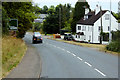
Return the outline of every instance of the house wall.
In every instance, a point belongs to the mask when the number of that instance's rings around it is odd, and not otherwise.
[[[101,25],[101,18],[100,18],[95,22],[94,26],[94,30],[93,35],[94,33],[94,39],[93,40],[94,42],[92,43],[99,43],[100,42],[98,36],[99,38],[100,34],[99,28]],[[109,18],[108,20],[104,19],[106,18],[106,14],[110,14],[110,12],[108,11],[102,16],[102,20],[103,32],[108,33],[109,33],[108,27],[110,24]],[[111,30],[116,31],[118,30],[118,25],[117,21],[113,15],[111,15]]]
[[[83,41],[88,42],[89,39],[91,43],[92,41],[92,36],[93,38],[92,33],[92,26],[90,25],[83,25],[77,24],[76,27],[76,33],[81,32],[85,33],[83,34],[85,35],[80,35],[80,38],[78,34],[76,39],[76,37],[74,38],[78,41]],[[81,26],[81,30],[78,30],[78,26]]]

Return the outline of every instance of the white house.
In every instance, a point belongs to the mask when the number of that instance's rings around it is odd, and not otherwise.
[[[37,17],[40,17],[34,20],[34,22],[36,22],[43,23],[43,22],[46,18],[48,15],[49,14],[41,14]]]
[[[95,11],[91,11],[90,13],[88,8],[85,9],[85,13],[84,17],[77,22],[76,27],[76,31],[75,40],[77,41],[81,41],[93,43],[100,43],[100,39],[101,25],[102,23],[102,26],[103,32],[108,33],[109,33],[110,27],[109,28],[110,22],[109,23],[110,19],[110,11],[106,10],[100,10],[100,6],[97,5]],[[114,31],[118,30],[118,23],[116,19],[112,14],[111,17],[111,30]]]

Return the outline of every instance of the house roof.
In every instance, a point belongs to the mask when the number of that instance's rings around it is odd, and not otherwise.
[[[44,19],[49,15],[47,14],[41,14],[39,15],[40,19]]]
[[[85,18],[81,18],[77,23],[78,24],[90,25],[94,25],[94,24],[101,16],[101,11],[97,14],[95,16],[95,12],[93,11],[94,12],[90,12],[86,15],[90,16],[92,16],[85,20],[83,19]],[[103,10],[102,13],[102,15],[106,13],[107,11],[108,10]]]

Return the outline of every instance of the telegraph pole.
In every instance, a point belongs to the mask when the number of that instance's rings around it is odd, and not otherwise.
[[[100,9],[101,21],[101,27],[100,38],[100,44],[102,44],[102,42],[103,34],[102,36],[103,32],[102,21],[102,9],[100,5]]]
[[[59,31],[61,35],[61,7],[59,5]]]
[[[109,18],[110,16],[110,21],[109,26],[110,24],[109,29],[109,44],[112,40],[112,36],[111,31],[111,0],[110,1],[110,14]]]

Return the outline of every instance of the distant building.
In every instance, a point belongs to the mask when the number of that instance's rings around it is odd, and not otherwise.
[[[110,11],[106,10],[100,10],[100,7],[101,6],[97,5],[95,11],[89,12],[89,9],[87,8],[85,9],[85,13],[84,17],[77,22],[76,27],[76,31],[75,40],[80,41],[88,42],[93,43],[100,43],[100,39],[101,25],[101,18],[102,20],[102,26],[103,32],[108,33],[109,33],[110,27],[109,27]],[[118,30],[118,23],[116,19],[112,14],[111,16],[111,21],[112,19],[111,26],[111,30],[114,31]]]
[[[120,0],[118,3],[118,14],[120,11]]]
[[[43,22],[48,15],[49,14],[41,14],[38,16],[39,18],[34,20],[34,22],[36,22],[43,23]]]

